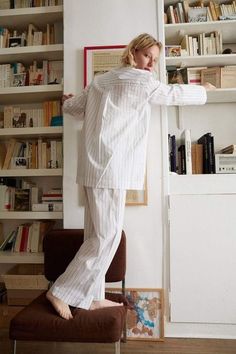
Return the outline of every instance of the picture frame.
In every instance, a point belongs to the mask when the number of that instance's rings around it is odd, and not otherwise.
[[[126,206],[146,206],[148,205],[148,201],[147,182],[147,178],[145,177],[144,189],[142,190],[127,190],[126,197]]]
[[[132,308],[127,310],[126,335],[127,340],[160,341],[164,341],[164,293],[163,289],[159,288],[126,288],[126,296]],[[113,288],[107,288],[105,292],[121,293],[121,289]]]
[[[126,291],[126,296],[131,305],[135,308],[129,309],[127,315],[127,339],[132,340],[139,340],[164,341],[164,320],[163,315],[164,311],[163,298],[163,289],[157,288],[127,288]]]
[[[13,85],[11,86],[15,87],[18,87],[25,86],[26,78],[26,73],[21,73],[19,74],[13,74]]]
[[[96,74],[101,74],[106,72],[116,67],[121,63],[120,59],[124,49],[126,45],[112,45],[108,46],[92,46],[84,47],[84,87],[88,85],[93,79]]]
[[[107,46],[92,46],[84,47],[84,88],[93,80],[94,76],[104,73],[114,68],[119,66],[121,63],[121,56],[126,45],[111,45]],[[126,206],[132,206],[147,205],[147,185],[145,182],[145,186],[144,190],[128,190],[126,198]]]
[[[11,168],[14,169],[24,169],[28,168],[28,159],[25,157],[12,157],[11,160]]]

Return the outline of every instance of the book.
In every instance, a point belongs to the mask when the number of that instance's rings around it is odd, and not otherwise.
[[[54,227],[55,223],[55,221],[51,220],[49,221],[41,221],[40,224],[40,231],[39,240],[38,251],[41,252],[43,251],[43,240],[46,234]]]
[[[176,23],[174,12],[174,8],[173,5],[170,5],[167,9],[166,13],[167,15],[168,23]]]
[[[20,252],[21,239],[22,235],[23,225],[20,225],[17,227],[16,236],[14,247],[14,252]]]
[[[38,252],[39,245],[40,227],[40,222],[38,221],[34,221],[30,227],[30,242],[29,246],[30,252],[34,252],[32,253]]]
[[[188,174],[192,174],[192,163],[191,146],[191,134],[190,129],[185,129],[181,135],[181,141],[182,143],[185,147],[184,151],[185,157],[185,173]]]
[[[63,211],[63,203],[61,202],[53,202],[49,203],[45,202],[46,203],[38,203],[32,204],[32,211],[39,212],[48,212],[59,211]]]
[[[49,221],[36,221],[31,224],[30,229],[30,248],[29,246],[30,252],[36,253],[34,252],[42,252],[43,248],[43,239],[46,233],[54,227],[55,223],[55,222],[51,220]]]
[[[184,84],[188,84],[201,85],[201,73],[203,69],[206,69],[206,67],[186,67],[180,69],[180,73]]]
[[[12,230],[14,231],[11,231],[5,239],[5,240],[2,241],[0,245],[0,251],[11,251],[13,247],[15,241],[16,235],[16,230]]]
[[[203,173],[206,174],[210,174],[215,173],[215,164],[214,145],[214,137],[210,134],[212,133],[206,133],[198,139],[198,143],[203,145]]]
[[[3,225],[0,221],[0,243],[1,245],[4,240],[3,227]]]
[[[177,13],[179,21],[177,22],[181,23],[185,23],[185,16],[183,4],[180,2],[178,2],[175,6],[175,10]]]
[[[236,65],[231,65],[233,66],[225,66],[221,68],[221,88],[236,88]]]
[[[29,211],[30,209],[30,189],[17,189],[19,188],[15,189],[15,195],[14,210],[17,211]]]
[[[5,161],[6,151],[6,145],[4,143],[0,143],[0,169],[3,169],[4,161]]]
[[[170,135],[169,133],[168,137],[169,143],[169,169],[171,172],[175,172],[177,171],[176,160],[176,136],[174,135]]]
[[[191,148],[192,160],[192,173],[195,174],[203,174],[203,146],[202,144],[198,144],[194,143]]]
[[[3,166],[2,168],[4,169],[8,169],[10,166],[11,160],[14,150],[16,142],[17,141],[13,138],[11,138],[8,143],[7,145],[7,149],[6,154],[4,161]]]
[[[0,209],[1,211],[5,211],[9,209],[8,207],[9,201],[8,194],[7,190],[8,192],[8,186],[7,186],[4,184],[0,184]]]
[[[188,14],[188,22],[206,22],[207,20],[207,8],[205,7],[189,7]]]
[[[178,147],[178,173],[181,174],[186,174],[186,162],[185,145],[183,144]]]
[[[20,251],[21,252],[26,252],[27,250],[27,245],[28,241],[29,231],[30,224],[23,224],[22,231],[20,246],[19,252]]]
[[[181,44],[181,49],[186,51],[186,55],[190,55],[189,42],[188,35],[184,35],[181,41],[180,46]]]
[[[219,151],[220,154],[236,154],[236,144],[232,144],[228,146],[227,146]]]

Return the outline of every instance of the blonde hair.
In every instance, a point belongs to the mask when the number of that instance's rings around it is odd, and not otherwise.
[[[133,55],[136,50],[140,50],[149,48],[155,45],[161,50],[162,44],[155,39],[155,38],[150,35],[146,33],[143,33],[138,36],[131,41],[127,46],[124,51],[121,58],[121,62],[122,66],[130,66],[135,67],[136,65],[134,58],[134,55]]]

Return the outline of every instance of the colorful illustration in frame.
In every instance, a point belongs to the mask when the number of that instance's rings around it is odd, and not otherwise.
[[[151,340],[156,341],[164,339],[163,309],[163,289],[126,289],[126,296],[131,305],[133,306],[133,310],[128,310],[127,319],[127,339],[134,340]]]
[[[163,316],[164,312],[164,302],[163,289],[155,288],[126,288],[126,297],[133,308],[127,310],[126,334],[127,340],[139,340],[164,341],[164,320]],[[105,292],[117,293],[121,293],[121,289],[115,288],[107,288]]]

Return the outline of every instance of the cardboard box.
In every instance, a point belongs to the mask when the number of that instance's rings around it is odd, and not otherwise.
[[[201,70],[201,83],[202,85],[206,83],[206,82],[210,82],[212,84],[217,88],[235,88],[236,86],[236,65],[232,65],[234,66],[217,67],[213,67]]]
[[[43,266],[41,265],[21,264],[14,267],[6,274],[2,275],[7,291],[7,301],[8,305],[26,305],[43,292],[48,289],[48,281],[42,273],[43,271]]]

